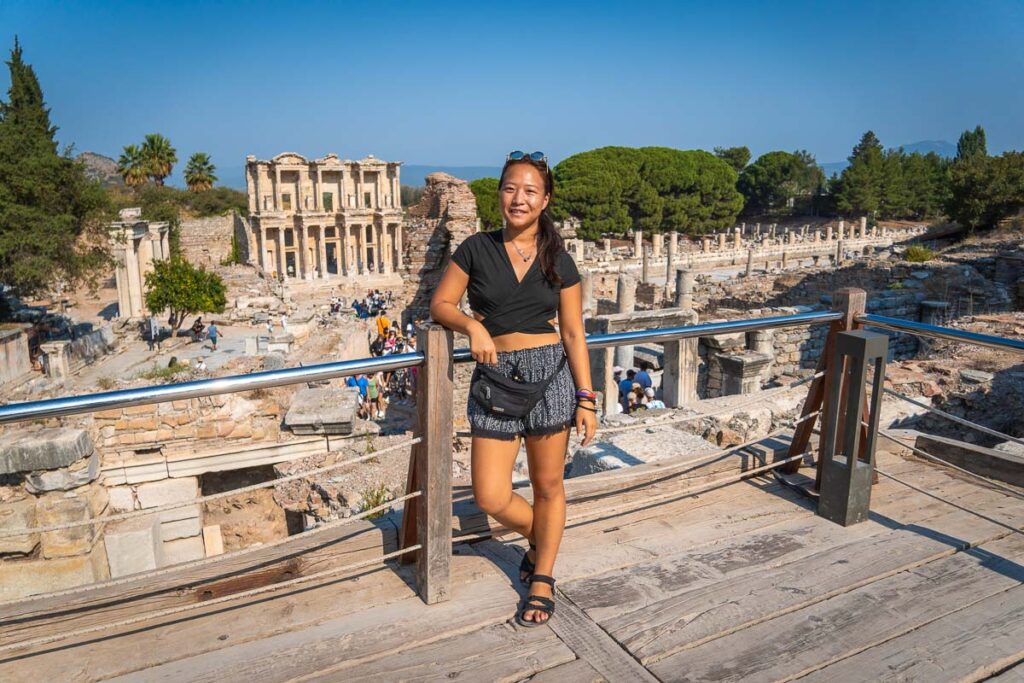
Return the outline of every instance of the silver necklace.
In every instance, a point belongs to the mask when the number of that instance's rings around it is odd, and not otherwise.
[[[514,248],[523,260],[524,262],[528,262],[534,257],[535,253],[528,256],[518,247],[514,240],[510,240]]]

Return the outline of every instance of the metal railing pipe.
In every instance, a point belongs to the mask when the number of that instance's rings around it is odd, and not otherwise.
[[[30,402],[16,403],[0,407],[0,424],[44,418],[65,416],[230,393],[338,378],[365,372],[387,371],[422,365],[424,358],[422,351],[408,353],[327,363],[240,375]],[[656,343],[691,338],[839,321],[841,314],[835,311],[817,311],[790,315],[595,335],[587,336],[588,347],[592,349],[639,343]],[[453,351],[453,361],[459,363],[472,361],[469,348],[460,348]]]
[[[916,335],[943,339],[979,345],[987,347],[1024,353],[1024,340],[1011,339],[952,328],[938,326],[883,316],[868,314],[857,316],[857,321],[863,325]]]
[[[0,406],[0,424],[36,419],[65,416],[172,401],[339,378],[365,372],[387,371],[419,365],[423,362],[423,353],[416,352],[335,362],[178,383],[28,402],[17,403]]]

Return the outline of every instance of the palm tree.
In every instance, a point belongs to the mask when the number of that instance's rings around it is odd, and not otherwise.
[[[133,145],[128,145],[123,148],[123,152],[118,161],[118,172],[122,177],[125,183],[129,187],[135,187],[145,183],[148,176],[142,150],[139,146]]]
[[[163,186],[165,178],[171,174],[173,166],[178,161],[175,150],[171,145],[169,140],[160,134],[147,134],[141,147],[141,151],[147,168],[148,175],[152,177],[156,184]]]
[[[215,167],[212,163],[208,154],[201,152],[196,152],[189,159],[185,168],[184,175],[189,191],[194,192],[199,192],[211,189],[217,178],[215,174]]]

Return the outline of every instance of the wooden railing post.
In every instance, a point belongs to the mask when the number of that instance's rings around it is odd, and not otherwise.
[[[866,309],[866,291],[856,288],[843,288],[835,292],[832,303],[833,309],[841,312],[843,316],[840,320],[830,324],[825,346],[816,366],[815,374],[825,373],[812,382],[801,413],[801,418],[820,410],[819,418],[806,420],[798,425],[789,449],[788,458],[806,452],[816,422],[825,425],[831,412],[835,409],[826,398],[830,395],[831,377],[829,370],[836,358],[836,337],[840,332],[851,331],[859,327],[855,317],[864,313]],[[819,464],[816,475],[815,489],[820,489],[821,471],[820,466],[823,450],[819,439]],[[795,473],[799,469],[800,461],[795,461],[781,468],[788,473]]]
[[[422,495],[410,501],[403,516],[400,542],[402,547],[409,547],[414,541],[422,547],[415,553],[417,592],[427,605],[445,601],[450,596],[452,466],[453,416],[453,333],[437,324],[418,331],[417,346],[423,352],[425,360],[419,371],[416,396],[417,412],[416,435],[423,440],[412,447],[407,492],[422,490]],[[411,561],[410,553],[403,556],[405,562]]]

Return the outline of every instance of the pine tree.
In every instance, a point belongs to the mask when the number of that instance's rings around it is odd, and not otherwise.
[[[873,132],[868,130],[862,137],[859,143],[855,146],[849,159],[850,165],[844,170],[836,184],[835,204],[840,213],[853,214],[875,214],[880,208],[882,201],[883,152],[881,144]]]
[[[39,294],[58,283],[70,284],[84,279],[92,283],[98,270],[109,262],[108,239],[100,219],[107,202],[106,196],[99,184],[86,178],[83,165],[71,159],[69,149],[59,154],[55,134],[57,130],[51,123],[40,85],[32,67],[24,61],[20,43],[16,38],[8,64],[11,84],[6,102],[0,101],[0,282],[19,295]]]
[[[957,148],[957,160],[966,160],[978,157],[988,157],[985,131],[979,124],[973,131],[965,130],[961,135],[958,141]]]

